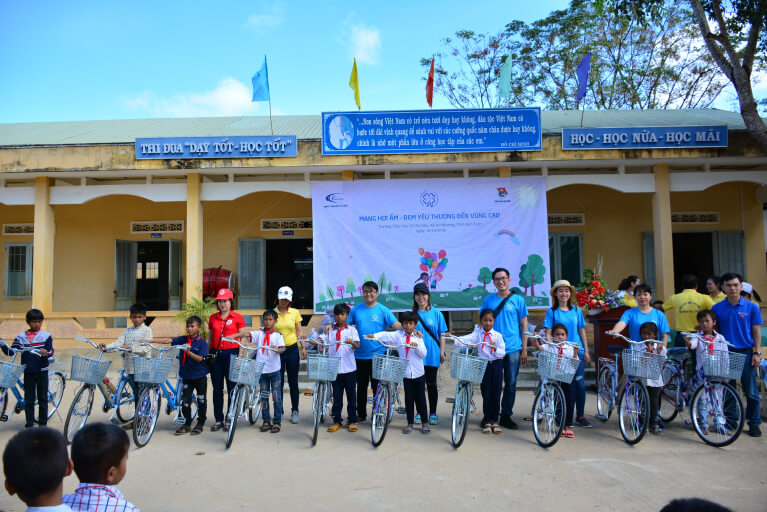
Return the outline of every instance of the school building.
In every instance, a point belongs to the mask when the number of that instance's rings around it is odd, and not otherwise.
[[[585,111],[569,111],[541,112],[542,151],[340,155],[323,155],[321,116],[280,116],[273,119],[273,131],[268,117],[246,117],[0,124],[0,232],[1,268],[0,336],[18,329],[20,316],[32,306],[42,309],[65,339],[83,329],[102,332],[123,323],[129,304],[142,301],[155,311],[173,311],[203,289],[203,268],[232,270],[238,309],[249,311],[270,307],[280,285],[289,284],[295,289],[295,307],[312,308],[312,232],[311,183],[338,180],[388,180],[544,176],[547,186],[551,278],[579,282],[583,267],[593,267],[600,255],[604,260],[603,277],[612,289],[626,276],[636,273],[664,299],[676,291],[681,274],[695,273],[703,283],[708,275],[737,270],[767,298],[767,276],[764,209],[767,198],[767,156],[750,140],[740,114],[715,110],[662,110],[654,111]],[[295,156],[276,158],[136,159],[136,139],[156,137],[229,137],[273,134],[296,136]],[[680,147],[672,134],[667,148],[616,147],[597,150],[584,143],[575,149],[563,149],[563,129],[582,128],[589,130],[647,127],[726,127],[725,147]]]

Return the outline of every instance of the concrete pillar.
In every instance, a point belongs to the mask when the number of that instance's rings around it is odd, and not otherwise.
[[[674,272],[672,231],[669,176],[668,164],[656,164],[653,168],[655,191],[653,195],[652,202],[656,279],[656,295],[663,300],[669,298],[674,292]]]
[[[342,173],[342,180],[345,181],[353,181],[354,179],[354,171],[352,170],[343,170]]]
[[[186,263],[184,297],[187,302],[194,297],[202,299],[203,270],[203,208],[201,198],[202,179],[200,173],[188,173],[187,178],[186,224]]]
[[[511,177],[511,167],[509,166],[502,166],[498,168],[498,177],[502,177],[507,178]]]
[[[53,312],[53,280],[55,223],[54,210],[50,203],[50,189],[53,183],[52,178],[42,177],[36,177],[35,183],[34,229],[32,296],[32,306],[46,313]]]

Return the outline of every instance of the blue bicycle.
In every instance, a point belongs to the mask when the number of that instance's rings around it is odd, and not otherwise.
[[[14,413],[19,413],[24,410],[26,403],[23,393],[23,383],[20,377],[24,369],[23,365],[13,364],[18,353],[29,352],[39,355],[38,350],[27,348],[14,349],[1,339],[0,344],[12,353],[12,359],[8,362],[0,362],[0,409],[0,421],[8,421]],[[48,409],[47,418],[51,417],[56,413],[62,399],[66,383],[66,377],[63,371],[53,368],[55,358],[51,356],[49,360],[48,387]],[[7,413],[11,393],[16,399],[15,406]]]
[[[131,421],[135,413],[135,399],[129,383],[129,379],[124,368],[120,372],[116,389],[106,378],[106,374],[112,362],[102,360],[103,353],[107,351],[89,339],[77,337],[76,339],[88,343],[100,351],[98,359],[85,358],[74,353],[71,364],[70,379],[84,383],[76,393],[66,418],[64,428],[64,434],[70,444],[78,430],[84,426],[91,412],[96,388],[100,391],[104,399],[102,409],[105,413],[114,408],[110,421],[124,423]],[[121,348],[109,349],[130,353],[130,349]]]

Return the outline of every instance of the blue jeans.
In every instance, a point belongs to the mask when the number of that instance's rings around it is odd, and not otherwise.
[[[220,423],[224,421],[224,386],[226,383],[227,397],[227,410],[231,403],[231,394],[235,387],[235,383],[228,379],[230,360],[232,356],[237,356],[239,348],[218,351],[215,362],[210,369],[210,373],[212,386],[212,394],[214,418],[216,423]]]
[[[746,349],[730,349],[731,351],[746,354],[746,360],[741,377],[741,383],[744,394],[746,398],[746,410],[745,415],[749,426],[758,426],[761,424],[760,409],[760,399],[756,377],[757,369],[752,366],[752,348]],[[731,380],[731,384],[735,387],[735,382]]]
[[[279,370],[274,372],[260,375],[260,385],[261,391],[271,392],[274,410],[274,424],[281,424],[282,410],[282,382]],[[269,408],[269,402],[268,398],[263,401],[262,408],[262,418],[265,423],[272,423]]]
[[[582,355],[579,355],[580,359],[580,362],[573,381],[570,385],[574,390],[574,396],[576,417],[580,417],[584,416],[586,395],[585,372],[585,362]]]
[[[520,362],[520,357],[521,349],[511,353],[507,353],[504,357],[503,362],[503,374],[504,386],[501,407],[501,416],[510,416],[512,415],[516,394],[516,385]]]
[[[281,362],[281,382],[285,383],[285,376],[286,370],[288,375],[288,381],[291,403],[291,411],[298,412],[299,400],[299,389],[298,378],[300,362],[300,356],[297,343],[286,348],[284,352],[280,354]]]

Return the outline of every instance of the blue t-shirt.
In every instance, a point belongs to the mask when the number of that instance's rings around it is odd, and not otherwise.
[[[209,372],[207,365],[202,362],[197,362],[183,352],[179,352],[180,363],[179,376],[183,379],[193,379],[206,376]],[[191,348],[191,352],[204,358],[208,353],[208,346],[207,341],[198,335],[195,339],[191,340]],[[172,345],[181,345],[188,344],[190,340],[188,336],[180,336],[172,339]]]
[[[497,316],[493,328],[497,331],[501,333],[505,341],[505,350],[507,354],[521,350],[522,346],[522,342],[519,327],[520,319],[528,317],[528,311],[524,299],[520,296],[515,294],[511,296]],[[487,309],[495,310],[504,299],[496,294],[490,294],[483,300],[480,310]]]
[[[372,307],[368,307],[363,303],[355,306],[351,311],[348,322],[356,327],[360,337],[360,345],[358,349],[354,351],[355,358],[365,360],[372,359],[373,353],[384,353],[385,349],[381,344],[375,341],[364,338],[365,335],[372,334],[382,331],[387,327],[391,327],[397,320],[393,313],[385,306],[379,303]]]
[[[670,332],[670,328],[664,313],[654,308],[648,313],[642,313],[637,306],[624,312],[619,321],[625,322],[628,326],[629,330],[629,338],[633,341],[641,341],[640,330],[641,325],[647,322],[652,322],[658,327],[658,339],[661,340],[662,335]]]
[[[439,367],[441,362],[439,340],[435,340],[423,326],[424,322],[434,334],[438,337],[444,332],[448,331],[444,316],[441,311],[434,307],[426,311],[417,311],[420,319],[415,329],[423,333],[424,339],[427,349],[427,355],[423,360],[424,366]]]
[[[717,316],[717,320],[719,331],[725,338],[729,342],[733,345],[733,348],[742,349],[752,348],[754,344],[751,327],[764,324],[759,306],[741,297],[738,303],[734,306],[726,299],[714,305],[712,310]]]
[[[568,335],[567,340],[574,343],[578,343],[580,347],[578,351],[578,356],[584,356],[584,350],[583,344],[577,329],[585,328],[586,324],[581,308],[574,307],[571,309],[564,311],[558,308],[554,310],[550,308],[546,312],[544,323],[544,327],[550,329],[557,324],[563,324],[567,329]]]

